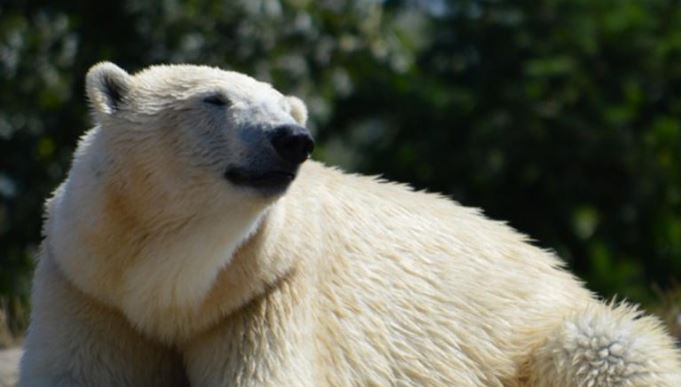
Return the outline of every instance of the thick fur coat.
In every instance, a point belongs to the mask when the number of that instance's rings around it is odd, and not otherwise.
[[[681,386],[681,360],[677,349],[658,321],[626,305],[603,304],[581,285],[553,254],[532,246],[523,235],[449,199],[371,177],[346,174],[313,161],[304,162],[288,188],[275,192],[226,181],[224,169],[262,171],[277,163],[266,138],[275,126],[306,124],[304,104],[244,75],[199,66],[156,66],[132,76],[110,63],[96,65],[87,76],[87,88],[97,126],[81,139],[69,177],[48,202],[44,243],[34,282],[34,310],[21,367],[21,386],[181,386],[555,386]]]

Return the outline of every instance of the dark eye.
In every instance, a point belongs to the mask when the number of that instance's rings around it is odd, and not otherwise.
[[[225,97],[221,95],[210,95],[212,96],[205,97],[202,102],[212,105],[222,107],[229,105]]]

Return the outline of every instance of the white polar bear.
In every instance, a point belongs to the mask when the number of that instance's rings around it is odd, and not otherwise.
[[[111,63],[99,63],[89,71],[86,84],[96,124],[81,140],[68,177],[47,203],[44,243],[34,282],[32,319],[21,367],[21,386],[355,386],[681,386],[680,354],[657,320],[640,314],[633,307],[602,304],[565,270],[558,258],[529,244],[523,235],[445,198],[374,178],[347,174],[306,159],[314,144],[304,126],[307,114],[303,103],[245,75],[202,66],[155,66],[131,76]]]

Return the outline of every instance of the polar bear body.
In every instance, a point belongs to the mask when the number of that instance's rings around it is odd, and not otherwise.
[[[276,127],[305,123],[306,113],[302,103],[246,76],[198,66],[158,66],[132,76],[111,64],[99,64],[88,74],[88,92],[98,125],[81,140],[69,177],[48,203],[44,245],[34,283],[34,311],[19,379],[24,386],[47,385],[342,386],[361,385],[508,386],[681,386],[678,350],[657,321],[628,307],[602,304],[565,270],[556,257],[529,244],[524,236],[448,199],[370,177],[349,175],[312,161],[303,162],[288,189],[274,190],[242,185],[233,173],[275,165],[266,135]]]

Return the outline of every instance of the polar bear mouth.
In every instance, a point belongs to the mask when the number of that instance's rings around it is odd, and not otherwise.
[[[233,184],[241,186],[248,186],[256,188],[271,189],[280,189],[285,188],[292,182],[296,175],[295,171],[279,170],[274,170],[262,172],[248,171],[238,168],[230,168],[224,174],[225,178]]]

